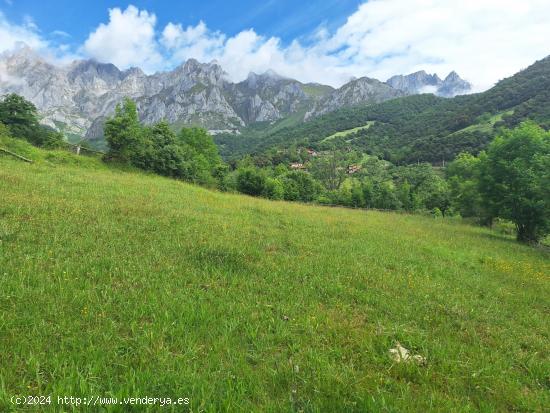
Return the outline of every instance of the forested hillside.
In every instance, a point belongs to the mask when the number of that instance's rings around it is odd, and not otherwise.
[[[282,127],[278,124],[259,125],[244,130],[241,136],[221,135],[215,137],[223,156],[230,159],[248,153],[258,153],[272,147],[286,148],[296,144],[320,149],[335,148],[339,149],[350,148],[367,152],[397,163],[410,163],[420,161],[438,163],[451,160],[459,153],[465,151],[476,153],[487,146],[501,126],[512,127],[527,119],[532,119],[545,128],[550,127],[550,56],[515,75],[501,81],[493,88],[483,93],[456,97],[452,99],[439,98],[432,95],[418,95],[395,99],[380,104],[341,109],[308,122]],[[324,140],[335,133],[363,126],[370,122],[372,126],[328,141]]]

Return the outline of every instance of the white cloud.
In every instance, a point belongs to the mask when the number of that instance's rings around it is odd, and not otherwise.
[[[24,43],[36,50],[42,50],[48,47],[48,42],[41,38],[36,26],[31,19],[27,17],[22,25],[11,24],[5,17],[3,13],[0,10],[0,52],[7,50],[10,50],[18,46],[18,44]]]
[[[83,53],[100,61],[112,63],[123,69],[132,66],[139,66],[147,71],[152,71],[163,66],[163,58],[159,52],[155,34],[156,16],[144,10],[142,11],[131,5],[125,10],[114,8],[109,10],[109,22],[105,24],[100,24],[95,31],[90,34],[81,49]]]
[[[71,36],[71,35],[64,31],[60,30],[54,30],[54,31],[50,33],[54,36],[56,36],[64,38],[70,38]]]
[[[28,45],[34,49],[43,51],[48,48],[48,43],[41,38],[36,27],[31,20],[26,19],[23,25],[15,25],[8,22],[3,13],[0,10],[0,52],[20,47],[24,44]],[[3,82],[11,84],[18,84],[22,81],[8,72],[4,63],[0,63],[0,82]]]
[[[216,58],[234,80],[243,80],[249,71],[262,71],[272,69],[284,75],[304,81],[313,81],[339,86],[352,76],[358,77],[366,75],[384,80],[395,74],[412,72],[424,69],[430,72],[436,72],[444,78],[452,69],[474,83],[478,89],[485,89],[501,78],[509,76],[550,53],[550,3],[546,0],[465,0],[457,3],[444,0],[372,0],[361,5],[334,34],[330,34],[322,27],[312,36],[313,42],[305,45],[296,40],[286,47],[279,39],[262,37],[252,29],[243,31],[232,37],[227,37],[218,32],[210,32],[202,22],[185,30],[173,24],[166,26],[163,35],[163,44],[169,48],[172,58],[181,61],[192,56],[205,62]]]
[[[15,24],[7,20],[4,14],[0,10],[0,53],[17,49],[27,47],[39,54],[48,61],[57,64],[63,64],[80,57],[74,53],[68,45],[62,44],[48,40],[40,31],[33,19],[29,16],[24,16],[22,24]],[[3,74],[4,81],[9,78],[4,68],[0,68],[0,80]],[[54,32],[52,34],[56,36],[61,34]]]
[[[509,76],[550,53],[550,2],[546,0],[465,0],[458,2],[443,0],[371,0],[358,7],[342,26],[332,33],[322,27],[286,45],[278,37],[264,37],[251,27],[232,36],[210,30],[203,21],[185,28],[177,21],[158,28],[156,17],[153,13],[130,6],[125,10],[114,8],[109,10],[109,21],[98,26],[79,49],[81,54],[106,62],[111,62],[123,69],[132,66],[139,66],[147,72],[170,69],[190,58],[205,62],[216,59],[235,82],[244,79],[250,71],[261,72],[272,69],[283,75],[303,81],[324,83],[339,86],[351,77],[370,76],[384,80],[395,74],[408,73],[423,69],[443,77],[453,70],[474,83],[477,89],[485,89],[503,77]],[[52,46],[42,38],[31,19],[21,26],[10,25],[0,13],[0,51],[10,48],[18,41],[24,41],[36,49],[51,50]],[[67,45],[57,46],[57,55],[67,50]]]
[[[397,0],[374,0],[362,5],[333,36],[327,43],[334,48],[344,48],[337,55],[350,63],[349,67],[356,71],[360,66],[370,74],[384,79],[395,72],[409,72],[424,69],[446,75],[452,68],[481,88],[487,88],[499,79],[512,74],[550,53],[550,48],[547,41],[550,37],[550,3],[546,0],[464,0],[460,2],[452,2],[444,0],[412,0],[405,2]]]
[[[200,21],[197,26],[189,26],[184,30],[180,24],[168,23],[163,30],[160,42],[169,52],[171,62],[180,62],[192,57],[200,61],[210,60],[212,56],[217,55],[224,46],[225,36],[218,32],[210,32],[204,22]]]

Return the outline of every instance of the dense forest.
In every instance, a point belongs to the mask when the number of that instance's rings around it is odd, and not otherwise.
[[[211,136],[201,128],[182,128],[177,134],[163,121],[152,125],[143,125],[139,120],[135,103],[127,98],[105,123],[105,137],[110,149],[104,156],[104,161],[129,164],[137,168],[209,187],[277,200],[295,201],[352,207],[426,213],[436,217],[448,216],[470,218],[482,225],[491,225],[496,218],[506,219],[515,226],[518,240],[530,243],[538,242],[550,232],[550,134],[534,122],[525,122],[512,129],[501,126],[497,137],[477,156],[463,151],[445,168],[437,168],[429,163],[397,164],[349,144],[342,150],[332,143],[324,147],[321,141],[314,149],[295,144],[286,149],[276,147],[255,156],[247,156],[228,164],[223,161]],[[39,125],[35,106],[16,95],[7,95],[0,102],[0,134],[24,139],[38,146],[55,147],[63,144],[61,135]],[[422,107],[424,112],[441,99],[428,95],[406,100],[409,110],[401,113],[407,115]],[[383,106],[399,112],[404,105],[389,102]],[[390,110],[378,112],[377,122],[389,115]],[[408,119],[414,124],[413,115],[400,121],[404,129]],[[363,130],[369,131],[375,127],[375,123]]]
[[[513,128],[529,118],[548,130],[550,126],[550,56],[515,75],[501,81],[494,88],[482,93],[456,97],[452,99],[439,98],[432,95],[416,95],[392,100],[376,105],[358,106],[339,110],[306,122],[281,127],[280,123],[257,125],[243,130],[240,136],[225,134],[214,137],[220,147],[222,156],[228,159],[236,159],[247,153],[259,154],[273,147],[285,149],[293,145],[310,147],[317,150],[332,148],[345,150],[352,149],[371,154],[397,164],[424,162],[437,164],[454,159],[461,151],[476,154],[486,148],[502,127]],[[328,139],[335,133],[364,126],[369,123],[370,127],[333,139]]]

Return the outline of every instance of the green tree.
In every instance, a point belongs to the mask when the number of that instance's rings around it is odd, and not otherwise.
[[[401,208],[401,204],[396,194],[394,184],[390,180],[385,182],[375,183],[373,186],[373,207],[379,209],[396,210]]]
[[[409,182],[405,179],[403,183],[399,187],[397,196],[402,205],[403,209],[408,211],[412,211],[414,206],[413,194]]]
[[[205,129],[193,127],[194,128],[182,128],[178,135],[179,142],[189,146],[194,151],[204,157],[212,169],[222,162],[217,148],[210,134]]]
[[[38,134],[35,140],[34,144],[39,146],[51,149],[58,148],[63,146],[65,140],[64,135],[60,132],[53,129],[49,127],[40,125],[38,129]]]
[[[175,144],[177,140],[175,134],[172,130],[169,125],[166,121],[161,121],[153,125],[153,126],[150,130],[150,136],[151,142],[156,148],[160,148],[167,145]]]
[[[451,205],[448,187],[447,183],[443,178],[437,177],[434,181],[424,201],[425,207],[430,210],[438,209],[441,213],[444,218]]]
[[[375,206],[375,201],[374,186],[372,182],[369,178],[365,178],[362,183],[361,187],[363,194],[364,206],[367,208],[374,208]]]
[[[481,219],[483,224],[490,223],[490,218],[488,213],[483,207],[481,195],[479,189],[480,169],[481,159],[468,153],[460,153],[447,167],[445,172],[449,186],[451,205],[453,209],[463,217],[477,217]]]
[[[154,171],[160,174],[171,177],[189,180],[192,180],[194,169],[189,165],[187,165],[186,158],[186,153],[184,148],[175,144],[170,144],[163,146],[153,153],[154,161]]]
[[[545,131],[534,123],[527,122],[512,130],[505,131],[491,143],[485,156],[481,157],[480,189],[483,200],[487,208],[496,216],[511,220],[516,225],[518,241],[530,243],[536,242],[550,232],[550,199],[548,189],[550,185],[548,169],[550,152],[550,132]]]
[[[143,129],[139,121],[136,104],[130,98],[125,98],[122,104],[118,104],[115,109],[115,114],[105,122],[104,131],[104,135],[109,147],[108,158],[115,159],[124,162],[134,162],[137,157],[141,156],[144,149]]]
[[[347,163],[346,158],[342,152],[333,150],[326,156],[321,156],[314,159],[311,163],[310,170],[313,176],[317,179],[329,190],[338,190],[346,177],[346,173]]]
[[[33,104],[17,94],[7,94],[0,101],[0,122],[4,124],[8,129],[11,136],[18,138],[24,139],[35,145],[50,148],[58,147],[63,144],[64,138],[62,134],[49,127],[39,125],[37,109]]]
[[[0,121],[10,129],[12,136],[26,139],[32,142],[37,137],[35,137],[38,127],[38,116],[36,107],[33,104],[17,94],[12,93],[12,94],[5,95],[0,103]]]
[[[397,195],[405,210],[431,210],[438,207],[444,215],[450,205],[447,182],[438,174],[430,164],[422,164],[420,165],[411,165],[404,167],[396,167],[393,171],[394,179],[399,187]]]
[[[310,202],[316,199],[321,190],[320,185],[309,173],[302,171],[290,171],[282,177],[282,181],[285,188],[285,199],[290,200],[297,200],[305,202]]]
[[[268,177],[265,182],[265,185],[263,195],[264,196],[270,199],[276,200],[280,200],[284,199],[284,185],[280,180],[276,178],[272,178]]]
[[[8,127],[4,124],[1,121],[0,123],[0,137],[9,136],[10,136],[10,131]]]
[[[266,182],[266,178],[265,174],[261,171],[255,168],[251,167],[244,167],[238,171],[236,179],[237,185],[237,190],[242,193],[255,196],[260,196],[264,191],[265,186]]]
[[[224,166],[210,135],[204,129],[196,128],[182,128],[178,135],[172,131],[169,124],[164,121],[159,122],[151,126],[143,126],[139,120],[135,103],[129,99],[125,99],[122,104],[117,105],[114,116],[107,120],[104,131],[110,149],[107,157],[129,163],[137,167],[164,175],[211,187],[221,185],[227,170]]]
[[[150,126],[142,127],[140,144],[135,146],[131,161],[136,166],[142,169],[148,170],[152,170],[160,174],[170,176],[179,176],[182,174],[174,169],[174,162],[181,166],[184,159],[185,152],[180,148],[176,151],[177,144],[175,135],[166,122],[162,121]],[[172,148],[165,151],[166,147]]]
[[[300,191],[298,185],[298,184],[295,180],[289,179],[283,179],[284,196],[284,200],[289,201],[296,201],[300,200]]]
[[[363,187],[360,183],[354,180],[352,184],[350,201],[352,206],[357,208],[366,206],[365,205],[365,200],[364,196]]]

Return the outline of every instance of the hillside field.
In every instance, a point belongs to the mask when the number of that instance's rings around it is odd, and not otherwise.
[[[215,192],[157,176],[108,167],[95,159],[35,151],[25,154],[38,160],[31,165],[0,154],[0,411],[18,411],[9,398],[16,395],[190,398],[189,412],[293,412],[439,411],[443,412],[544,411],[550,404],[549,348],[550,252],[522,245],[505,235],[454,221],[419,216],[292,204]],[[394,362],[388,351],[398,343],[427,360],[424,364]],[[126,412],[124,405],[77,411]],[[53,404],[23,411],[65,411]],[[136,407],[130,411],[160,411],[153,407]],[[162,411],[188,411],[179,407]]]

